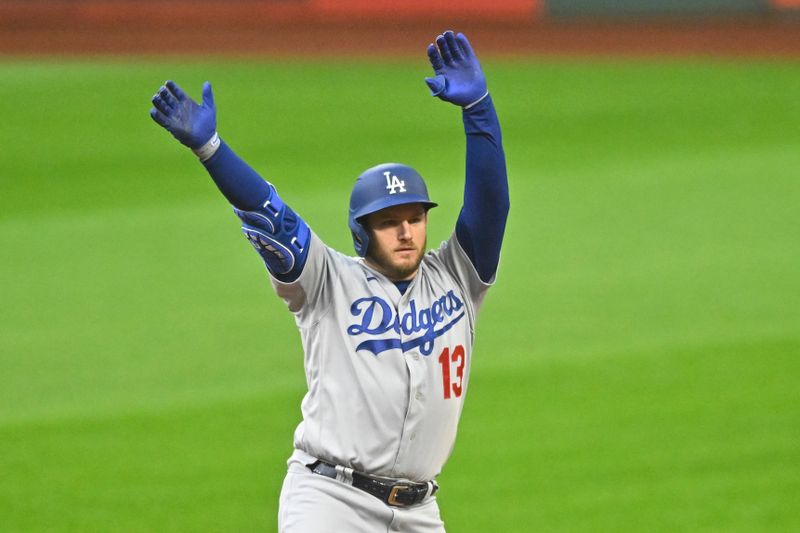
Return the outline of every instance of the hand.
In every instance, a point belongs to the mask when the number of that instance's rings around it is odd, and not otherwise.
[[[487,85],[479,63],[466,36],[461,33],[455,35],[452,31],[448,31],[436,38],[436,44],[429,44],[427,51],[430,62],[436,75],[432,78],[425,78],[426,82],[431,91],[432,96],[437,96],[443,100],[463,107],[474,103],[481,99],[487,92]]]
[[[204,84],[202,91],[202,105],[198,105],[195,101],[188,97],[180,87],[172,81],[167,81],[156,93],[152,99],[154,107],[150,110],[150,114],[154,121],[166,129],[180,142],[193,150],[201,147],[213,137],[216,131],[216,112],[211,85],[207,80]]]

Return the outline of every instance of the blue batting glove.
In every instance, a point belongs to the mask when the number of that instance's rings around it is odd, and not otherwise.
[[[153,95],[152,102],[154,107],[150,110],[150,114],[154,121],[166,129],[182,144],[194,150],[203,146],[216,134],[216,112],[211,85],[207,80],[204,84],[202,91],[202,105],[198,105],[195,101],[188,97],[180,87],[172,81],[168,81]]]
[[[432,95],[446,101],[463,107],[467,107],[482,99],[487,93],[487,84],[479,63],[466,36],[461,33],[455,34],[450,30],[436,38],[436,44],[429,44],[427,51],[429,59],[435,73],[434,77],[425,79]]]

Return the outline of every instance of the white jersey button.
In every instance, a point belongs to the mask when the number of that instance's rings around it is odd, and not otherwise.
[[[415,398],[419,401],[423,401],[425,398],[424,394],[420,391],[417,391],[415,395]]]

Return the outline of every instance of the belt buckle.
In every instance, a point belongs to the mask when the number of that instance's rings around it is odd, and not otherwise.
[[[391,489],[389,495],[387,499],[387,503],[392,506],[401,507],[407,506],[407,504],[397,501],[397,495],[400,490],[409,489],[412,487],[406,484],[395,484]]]

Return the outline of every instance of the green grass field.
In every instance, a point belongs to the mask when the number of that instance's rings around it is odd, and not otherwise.
[[[798,62],[506,60],[486,60],[486,70],[504,128],[512,206],[498,283],[488,297],[479,323],[471,386],[456,448],[440,479],[442,516],[451,532],[610,531],[800,531],[800,66]],[[421,170],[441,207],[431,214],[430,243],[447,238],[459,209],[463,174],[463,137],[458,110],[428,97],[422,79],[428,67],[421,61],[321,62],[82,61],[0,63],[1,140],[0,180],[0,531],[275,531],[277,500],[305,385],[299,340],[292,318],[271,291],[264,268],[239,232],[238,222],[195,158],[150,120],[148,99],[166,77],[174,78],[197,97],[203,79],[214,81],[220,132],[334,248],[351,252],[345,210],[352,180],[364,168],[386,160],[406,161]]]

